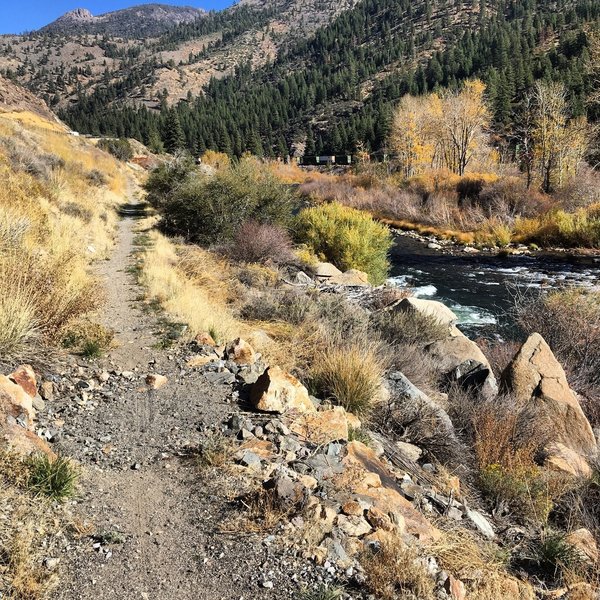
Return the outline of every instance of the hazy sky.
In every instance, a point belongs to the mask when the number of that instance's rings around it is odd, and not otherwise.
[[[36,29],[51,22],[64,13],[75,8],[86,8],[96,15],[123,8],[151,2],[143,0],[18,0],[0,0],[0,33],[20,33],[24,31]],[[177,5],[184,5],[207,9],[221,9],[233,4],[233,0],[155,0],[155,3]]]

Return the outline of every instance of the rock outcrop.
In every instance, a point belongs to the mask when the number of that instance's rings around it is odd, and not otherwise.
[[[450,334],[457,335],[461,333],[455,326],[458,321],[457,315],[450,309],[442,303],[437,301],[410,297],[402,300],[394,309],[410,313],[416,313],[434,320],[445,326],[447,326]]]
[[[492,398],[498,394],[498,385],[489,362],[477,344],[459,332],[458,334],[432,343],[426,349],[433,359],[437,369],[441,375],[449,381],[454,381],[458,383],[465,389],[477,388],[485,398]]]
[[[597,443],[592,429],[582,410],[576,395],[569,386],[564,370],[541,335],[534,333],[526,341],[505,371],[502,378],[505,389],[513,394],[521,410],[522,433],[526,435],[532,430],[544,432],[546,439],[551,460],[553,444],[558,444],[584,458],[593,455],[597,452]]]

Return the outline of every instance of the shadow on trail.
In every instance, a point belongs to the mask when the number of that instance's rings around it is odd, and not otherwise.
[[[119,207],[119,215],[125,218],[139,219],[143,218],[147,216],[149,207],[147,203],[139,202],[137,203],[130,203],[124,204]]]

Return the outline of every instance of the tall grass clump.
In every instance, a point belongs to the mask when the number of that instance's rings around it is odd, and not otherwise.
[[[378,397],[381,387],[385,361],[380,344],[355,341],[343,343],[329,340],[326,349],[316,357],[310,374],[312,385],[319,395],[344,407],[347,411],[360,415],[367,415],[372,409]]]
[[[64,457],[60,456],[52,458],[44,454],[32,456],[28,461],[29,475],[27,483],[27,487],[36,494],[44,496],[57,501],[63,501],[71,497],[75,494],[78,475],[77,471],[70,460]]]
[[[387,277],[390,266],[388,254],[392,244],[391,234],[387,227],[378,223],[367,213],[336,203],[332,203],[306,209],[300,212],[296,220],[295,228],[298,241],[304,243],[316,254],[331,262],[343,270],[358,269],[367,273],[372,284],[382,284]]]
[[[429,574],[424,562],[420,559],[415,550],[409,547],[399,538],[391,537],[383,540],[379,548],[365,551],[360,555],[359,560],[364,570],[367,588],[378,598],[382,600],[395,600],[399,598],[407,600],[433,600],[435,589],[434,581]]]

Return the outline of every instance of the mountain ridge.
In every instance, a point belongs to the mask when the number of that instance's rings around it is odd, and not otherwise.
[[[178,6],[155,3],[138,5],[105,13],[95,16],[87,8],[78,8],[68,12],[38,30],[41,33],[79,35],[94,35],[99,34],[128,37],[133,36],[149,36],[160,35],[175,26],[184,23],[189,23],[206,15],[207,11],[189,6]]]

